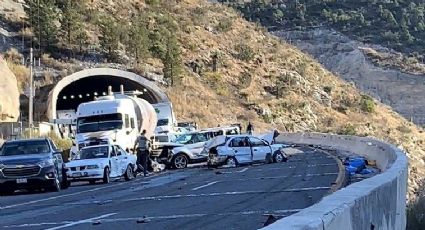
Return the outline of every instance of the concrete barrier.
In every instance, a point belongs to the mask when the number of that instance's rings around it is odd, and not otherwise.
[[[357,137],[351,136],[341,136],[328,134],[314,133],[284,133],[279,136],[277,140],[294,143],[318,145],[327,147],[331,149],[338,149],[352,152],[371,160],[376,160],[377,166],[383,173],[350,185],[335,192],[328,196],[323,198],[320,202],[297,213],[288,217],[281,219],[273,224],[261,229],[272,230],[278,229],[285,230],[390,230],[401,230],[406,228],[406,202],[408,167],[408,161],[404,152],[397,148],[391,145],[372,138]]]

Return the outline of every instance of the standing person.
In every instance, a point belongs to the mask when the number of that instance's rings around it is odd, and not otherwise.
[[[70,154],[68,160],[70,161],[76,159],[78,152],[78,148],[75,142],[76,141],[72,141],[72,147],[70,149]]]
[[[275,129],[273,133],[273,143],[277,142],[276,141],[276,138],[281,134],[278,132],[279,131]]]
[[[137,151],[137,157],[138,171],[140,171],[140,165],[142,166],[144,175],[145,177],[148,176],[147,167],[148,160],[149,156],[149,152],[151,145],[150,141],[146,136],[146,130],[143,130],[140,136],[137,137],[134,147]],[[137,145],[137,150],[136,148]]]
[[[247,133],[250,135],[252,135],[254,130],[254,128],[250,121],[249,122],[247,126]]]

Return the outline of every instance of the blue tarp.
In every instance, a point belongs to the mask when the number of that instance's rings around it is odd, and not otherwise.
[[[345,167],[346,165],[346,170],[350,175],[354,175],[355,173],[359,173],[366,168],[366,162],[364,158],[355,158],[353,159],[346,159],[344,162]]]

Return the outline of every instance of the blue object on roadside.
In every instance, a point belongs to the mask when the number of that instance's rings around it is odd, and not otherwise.
[[[349,174],[351,176],[355,175],[355,174],[357,170],[357,168],[350,165],[349,165],[345,167],[346,170]]]
[[[357,168],[356,172],[358,173],[362,171],[362,170],[366,168],[366,163],[364,158],[357,158],[349,160],[349,166]]]
[[[362,169],[364,170],[360,171],[360,175],[361,173],[363,175],[372,173],[373,172],[369,169]]]
[[[374,173],[377,171],[375,169],[371,168],[367,168],[363,169],[360,173],[360,174],[364,175],[367,174]]]

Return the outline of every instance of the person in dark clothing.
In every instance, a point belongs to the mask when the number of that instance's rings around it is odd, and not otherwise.
[[[251,123],[250,121],[247,126],[247,133],[250,135],[252,135],[254,130],[254,128],[252,124]]]
[[[145,177],[149,175],[147,170],[149,157],[150,153],[150,149],[151,145],[150,141],[146,136],[146,130],[143,130],[141,134],[136,140],[134,147],[137,151],[137,157],[138,171],[140,172],[142,167],[143,168],[143,172]]]
[[[276,138],[281,134],[278,132],[279,131],[275,129],[273,135],[273,142],[274,144],[276,142]]]

